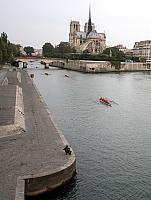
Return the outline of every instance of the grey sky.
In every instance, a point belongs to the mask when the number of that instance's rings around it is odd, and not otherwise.
[[[69,25],[71,20],[75,20],[80,21],[81,26],[81,30],[83,30],[84,23],[88,21],[88,17],[89,3],[91,3],[91,10],[92,22],[95,23],[97,32],[105,32],[107,39],[107,45],[113,45],[122,44],[132,49],[135,41],[146,40],[151,40],[151,28],[150,24],[151,20],[151,1],[149,0],[90,0],[92,1],[84,0],[0,0],[0,5],[1,9],[0,16],[0,33],[3,32],[7,33],[9,40],[14,43],[19,43],[24,46],[30,45],[36,48],[41,48],[45,42],[51,42],[53,45],[58,44],[62,41],[68,41],[69,29]]]

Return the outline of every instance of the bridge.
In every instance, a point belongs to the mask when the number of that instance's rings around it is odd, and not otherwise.
[[[32,62],[37,60],[41,60],[41,64],[42,64],[46,67],[44,68],[49,68],[49,66],[64,67],[65,65],[68,61],[67,59],[56,59],[50,58],[52,59],[44,58],[40,59],[34,58],[28,57],[30,58],[20,58],[16,59],[16,62],[19,62],[17,63],[22,62],[23,64],[23,68],[27,68],[27,64],[28,62]]]
[[[65,59],[42,59],[41,62],[41,64],[44,64],[46,69],[48,67],[49,69],[49,66],[54,66],[59,67],[57,66],[62,67],[64,67],[67,62],[67,60]]]

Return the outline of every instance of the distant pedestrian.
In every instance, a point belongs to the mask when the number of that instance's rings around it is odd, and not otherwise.
[[[64,150],[67,156],[67,154],[71,155],[71,151],[72,152],[70,148],[70,146],[69,148],[67,144],[63,150]]]

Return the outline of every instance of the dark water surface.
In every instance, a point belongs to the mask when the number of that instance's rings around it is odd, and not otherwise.
[[[44,70],[42,65],[36,62],[29,64],[28,73],[35,73],[34,81],[44,98],[55,120],[73,149],[76,155],[77,165],[77,175],[74,182],[68,188],[58,191],[54,194],[49,194],[33,198],[36,200],[110,200],[151,200],[151,72],[99,74],[87,74],[71,71],[61,70],[52,67],[48,70]],[[97,102],[100,95],[112,100],[112,107],[108,107]],[[68,78],[63,75],[67,74],[71,77]],[[43,75],[46,71],[49,75]]]

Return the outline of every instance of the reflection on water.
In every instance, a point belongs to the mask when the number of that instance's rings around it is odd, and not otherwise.
[[[151,199],[151,192],[150,188],[151,184],[151,136],[150,132],[151,126],[150,120],[151,112],[151,76],[150,72],[127,73],[95,74],[87,74],[64,70],[60,70],[52,67],[48,70],[44,70],[42,65],[38,63],[34,63],[29,67],[28,71],[35,74],[34,80],[45,100],[52,114],[63,133],[71,145],[76,155],[77,163],[77,176],[75,181],[67,188],[53,194],[47,194],[35,199],[48,200],[52,199],[57,200],[61,199],[66,200],[74,199],[81,200],[118,200],[130,200]],[[113,101],[111,107],[98,103],[98,99],[101,95]],[[66,73],[70,77],[65,77]],[[45,73],[49,73],[46,77]]]

